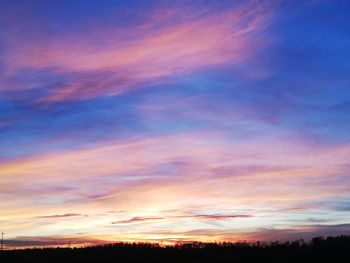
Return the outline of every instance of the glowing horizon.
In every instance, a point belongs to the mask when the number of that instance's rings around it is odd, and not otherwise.
[[[350,129],[349,54],[348,13],[350,5],[344,1],[206,1],[163,1],[58,1],[18,1],[0,2],[0,229],[6,233],[6,248],[60,245],[67,245],[67,240],[76,246],[117,241],[143,241],[167,244],[191,241],[259,241],[305,239],[320,235],[350,234]]]

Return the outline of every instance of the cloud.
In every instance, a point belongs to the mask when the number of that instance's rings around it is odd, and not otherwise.
[[[250,242],[263,241],[286,241],[303,239],[308,241],[315,237],[322,236],[330,236],[350,234],[350,224],[326,224],[322,225],[304,225],[292,226],[284,228],[265,228],[251,229],[248,231],[240,229],[214,229],[210,228],[196,229],[184,231],[178,230],[155,230],[148,232],[140,232],[138,237],[130,233],[128,237],[124,236],[119,236],[118,241],[141,242],[147,241],[171,244],[175,244],[179,242],[189,242],[194,241],[213,242],[222,241],[233,242],[246,241]],[[21,236],[4,240],[4,244],[5,248],[22,248],[35,246],[40,247],[65,246],[81,246],[98,245],[111,243],[117,240],[110,237],[106,239],[86,237],[83,235],[76,235],[74,236]]]
[[[255,35],[269,24],[272,10],[271,4],[252,2],[224,11],[211,12],[204,10],[185,15],[182,9],[175,8],[165,16],[156,14],[141,19],[143,25],[134,25],[123,28],[111,29],[100,32],[104,24],[88,29],[89,36],[75,32],[71,34],[63,34],[57,37],[41,36],[37,39],[31,38],[25,45],[9,42],[5,56],[6,73],[3,82],[13,82],[16,76],[26,70],[33,74],[38,75],[38,79],[29,78],[25,81],[10,86],[4,85],[3,89],[15,87],[15,92],[21,92],[25,89],[42,88],[45,95],[41,96],[39,100],[49,102],[55,101],[88,99],[100,96],[114,96],[138,88],[166,82],[178,74],[184,74],[208,67],[229,64],[235,65],[252,56],[264,45],[264,40]],[[50,72],[47,77],[41,77],[38,72]],[[101,44],[91,41],[91,39],[98,39]],[[60,81],[53,81],[59,75]],[[26,78],[24,73],[22,80]]]
[[[325,29],[319,10],[283,6],[280,14],[293,13],[286,16],[276,15],[271,1],[213,1],[201,6],[192,3],[181,8],[178,3],[166,8],[158,2],[138,13],[140,6],[136,3],[131,16],[119,16],[123,11],[111,8],[103,18],[91,21],[80,12],[91,12],[89,16],[99,13],[93,8],[74,10],[49,5],[50,13],[43,4],[14,5],[11,9],[0,8],[1,33],[0,84],[0,179],[0,222],[5,232],[29,236],[98,232],[100,240],[137,240],[211,238],[253,238],[252,229],[263,238],[268,231],[272,237],[315,233],[323,227],[308,228],[292,225],[326,223],[336,225],[349,223],[350,147],[346,125],[348,104],[343,88],[348,84],[337,55],[345,52],[343,27]],[[319,44],[320,33],[325,30],[337,40]],[[156,234],[168,229],[175,230],[173,234]],[[268,27],[276,16],[279,24]],[[295,19],[309,16],[318,13],[313,19]],[[111,210],[124,212],[114,214],[104,213]],[[334,67],[325,67],[331,58]],[[329,231],[339,231],[336,227],[328,227]]]
[[[71,217],[82,216],[82,214],[74,213],[66,213],[68,214],[55,215],[39,216],[35,218],[64,218]]]
[[[20,248],[41,247],[64,246],[70,245],[74,247],[96,245],[100,245],[105,244],[110,242],[102,240],[97,239],[80,237],[71,237],[49,236],[45,237],[41,236],[19,236],[17,237],[8,239],[4,239],[4,247],[13,249],[14,248]]]
[[[225,241],[231,242],[246,241],[250,242],[263,241],[269,242],[272,241],[287,241],[303,239],[306,240],[310,240],[315,237],[322,236],[326,236],[345,235],[350,233],[350,224],[330,224],[326,225],[303,225],[280,228],[256,228],[248,230],[236,229],[229,229],[225,230],[219,229],[196,229],[188,231],[163,230],[146,233],[143,234],[148,234],[161,241],[163,236],[168,237],[167,241],[175,243],[181,241],[202,241],[206,242]]]
[[[236,214],[232,215],[216,214],[210,214],[208,215],[205,214],[201,215],[196,215],[192,217],[197,218],[209,220],[224,220],[231,219],[242,218],[246,218],[255,217],[252,215]]]
[[[126,224],[142,222],[147,221],[161,220],[165,218],[159,217],[134,217],[129,219],[117,221],[112,222],[112,224]]]
[[[350,232],[350,224],[320,224],[318,225],[304,225],[296,226],[284,229],[269,228],[263,229],[258,229],[255,233],[247,234],[247,238],[255,240],[268,240],[266,241],[280,240],[284,241],[301,239],[302,238],[306,240],[310,240],[314,237],[321,236],[325,236],[348,235]]]
[[[134,240],[160,238],[140,233],[151,228],[155,231],[170,227],[176,229],[179,224],[186,230],[205,227],[209,224],[217,223],[216,228],[243,229],[248,226],[263,228],[271,226],[287,227],[295,218],[307,223],[307,218],[314,218],[327,219],[329,223],[346,223],[348,217],[345,213],[323,206],[303,206],[322,200],[332,200],[335,196],[340,200],[345,200],[349,192],[349,183],[348,174],[350,150],[349,145],[309,145],[300,140],[275,136],[251,139],[247,141],[231,141],[227,135],[215,133],[185,133],[182,134],[112,140],[99,145],[10,160],[5,160],[0,163],[1,180],[0,185],[2,201],[0,207],[3,228],[9,231],[31,235],[47,235],[57,233],[87,232],[93,229],[103,237],[109,233],[111,227],[121,226],[114,238],[120,240],[129,238]],[[72,220],[33,220],[37,215],[59,216],[72,214],[72,210],[75,214],[90,215],[66,217]],[[118,221],[114,214],[105,214],[112,206],[114,210],[127,212],[118,215]],[[133,224],[133,228],[123,228],[128,224]],[[40,191],[36,189],[49,189],[49,191]],[[169,210],[176,212],[163,212]]]
[[[274,147],[269,146],[272,141],[265,139],[252,140],[248,143],[243,142],[239,143],[227,144],[224,137],[213,134],[183,134],[176,135],[113,141],[95,147],[78,149],[14,160],[3,161],[0,165],[2,177],[0,185],[3,194],[12,195],[26,203],[30,200],[45,200],[45,196],[56,194],[55,200],[80,200],[95,201],[88,196],[97,196],[100,200],[104,198],[114,198],[117,185],[121,194],[125,190],[125,195],[135,187],[140,190],[134,195],[141,195],[152,192],[148,199],[163,192],[162,187],[170,193],[178,191],[186,195],[193,196],[205,192],[218,198],[219,195],[240,198],[244,196],[263,196],[272,190],[276,197],[291,194],[290,198],[298,199],[298,195],[304,200],[297,190],[304,186],[305,181],[315,186],[304,193],[310,197],[333,195],[336,188],[338,193],[346,190],[347,183],[339,184],[338,180],[344,177],[348,166],[349,149],[348,145],[314,148],[299,143],[276,138],[272,139]],[[36,191],[41,188],[50,189],[50,191]],[[336,160],[329,156],[337,156]],[[325,187],[333,184],[333,188]],[[186,160],[186,165],[180,160]]]
[[[129,219],[116,221],[112,222],[112,224],[126,224],[142,222],[147,221],[154,221],[172,219],[196,219],[211,220],[216,221],[233,219],[240,218],[248,218],[253,217],[252,215],[234,214],[235,215],[215,214],[199,214],[197,215],[171,215],[164,217],[157,217],[153,216],[147,217],[133,217]]]
[[[327,207],[333,210],[343,212],[350,212],[350,202],[349,198],[345,198],[347,199],[339,200],[328,200],[323,202],[321,201],[316,203],[321,206]]]

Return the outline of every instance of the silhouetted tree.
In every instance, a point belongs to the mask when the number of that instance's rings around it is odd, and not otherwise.
[[[308,243],[303,240],[296,240],[283,243],[279,242],[264,243],[230,243],[226,242],[220,243],[208,243],[196,242],[163,247],[158,244],[144,243],[125,243],[121,242],[102,246],[87,247],[81,248],[41,248],[17,250],[9,250],[3,251],[0,255],[0,262],[58,262],[63,263],[77,261],[118,262],[266,262],[281,262],[285,263],[294,262],[349,262],[350,256],[350,236],[339,236],[337,237],[318,237],[314,238]]]

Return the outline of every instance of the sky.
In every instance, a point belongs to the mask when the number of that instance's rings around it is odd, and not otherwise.
[[[315,236],[350,234],[350,11],[350,2],[346,0],[325,0],[219,1],[197,0],[193,1],[41,0],[1,0],[0,5],[0,230],[4,232],[5,248],[74,244],[78,246],[117,241],[144,241],[165,244],[192,241],[258,241],[308,239]]]

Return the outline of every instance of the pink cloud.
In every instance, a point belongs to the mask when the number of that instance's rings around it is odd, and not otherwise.
[[[68,74],[73,75],[67,82],[55,88],[42,100],[47,101],[59,101],[69,99],[86,99],[98,96],[113,96],[147,84],[161,83],[173,76],[190,72],[207,67],[228,64],[237,64],[255,54],[260,47],[264,45],[265,41],[254,34],[265,27],[269,22],[271,15],[271,6],[264,4],[249,3],[227,11],[212,13],[205,11],[184,15],[181,9],[174,9],[164,15],[156,14],[147,18],[143,25],[124,28],[110,29],[104,31],[99,28],[91,28],[88,35],[76,33],[73,35],[65,34],[58,38],[51,38],[48,42],[44,36],[28,43],[24,46],[16,44],[7,51],[7,71],[9,75],[14,74],[20,69],[27,68],[34,70],[49,70],[63,75]],[[92,43],[91,39],[99,39],[100,44]]]
[[[201,215],[196,215],[193,217],[198,218],[210,220],[225,220],[229,219],[244,218],[248,218],[253,217],[252,215],[236,214],[232,215],[216,214],[205,214]]]
[[[230,229],[246,229],[252,226],[265,227],[277,225],[288,226],[284,216],[288,215],[289,220],[296,219],[303,219],[302,215],[314,216],[312,211],[328,211],[327,207],[313,206],[313,202],[335,198],[344,198],[348,195],[350,187],[346,179],[350,157],[350,148],[348,144],[333,146],[314,146],[305,144],[296,138],[287,140],[283,137],[263,138],[241,142],[231,142],[224,134],[199,133],[173,135],[110,141],[97,146],[54,153],[22,159],[2,161],[0,165],[2,202],[0,208],[4,229],[25,235],[33,235],[31,228],[41,234],[70,233],[69,228],[83,232],[92,231],[100,234],[103,241],[110,230],[107,226],[120,229],[123,224],[134,223],[134,229],[113,236],[119,240],[129,237],[134,240],[159,238],[159,236],[143,235],[142,231],[153,229],[186,229],[203,228],[209,224],[222,225]],[[36,217],[40,215],[65,216],[71,213],[90,216],[72,216],[67,220],[44,220]],[[116,221],[116,214],[96,215],[111,209],[125,212],[117,215],[120,220]],[[312,205],[301,209],[293,209],[305,203]],[[44,225],[46,221],[51,224],[49,228]],[[112,227],[110,222],[117,222]]]

